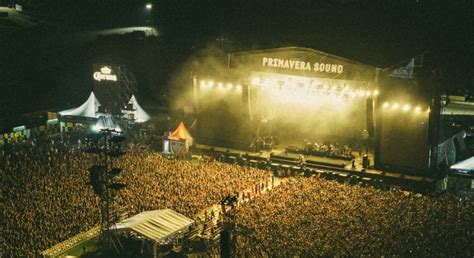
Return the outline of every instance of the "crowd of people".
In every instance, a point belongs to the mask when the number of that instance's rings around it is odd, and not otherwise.
[[[89,168],[98,162],[96,155],[79,151],[77,145],[51,140],[43,143],[33,141],[7,149],[0,150],[0,170],[2,181],[2,234],[3,240],[1,244],[2,256],[9,257],[38,257],[40,252],[77,234],[98,225],[100,221],[100,200],[89,184]],[[237,194],[262,181],[268,181],[271,175],[266,171],[215,162],[178,161],[166,159],[158,153],[145,150],[141,148],[128,149],[126,156],[113,160],[113,166],[124,169],[115,181],[128,185],[117,193],[114,201],[117,212],[133,215],[142,211],[166,208],[170,208],[191,218],[207,207],[220,203],[224,197]]]
[[[403,256],[471,256],[474,252],[474,205],[472,201],[460,200],[451,195],[425,196],[405,192],[380,190],[359,185],[344,184],[316,177],[304,178],[292,178],[273,190],[273,178],[270,172],[235,164],[224,164],[211,159],[193,160],[171,160],[138,144],[130,144],[125,156],[113,160],[113,166],[124,170],[115,180],[128,186],[117,192],[114,202],[117,212],[132,215],[148,210],[169,208],[199,221],[198,214],[212,206],[221,204],[235,196],[239,203],[225,216],[226,222],[233,225],[235,255],[248,257],[263,256]],[[36,257],[44,250],[100,223],[100,200],[89,183],[89,168],[98,162],[97,156],[83,151],[78,147],[85,142],[72,144],[67,141],[50,140],[46,142],[31,141],[20,145],[0,148],[0,175],[2,179],[2,257]]]
[[[235,209],[228,222],[233,225],[234,249],[237,257],[310,257],[333,256],[380,256],[423,257],[471,257],[474,253],[474,203],[447,195],[437,196],[426,196],[398,191],[387,191],[356,185],[342,184],[335,181],[324,180],[317,177],[292,179],[266,194],[257,197]]]

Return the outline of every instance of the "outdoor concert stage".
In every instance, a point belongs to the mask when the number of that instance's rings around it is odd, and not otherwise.
[[[309,155],[304,155],[305,161],[305,168],[298,167],[298,162],[299,154],[287,153],[284,148],[278,148],[270,151],[250,152],[239,150],[199,144],[196,144],[194,152],[214,157],[222,162],[233,163],[238,163],[240,158],[244,158],[247,165],[264,169],[271,169],[278,176],[283,177],[288,176],[313,175],[317,175],[337,177],[342,180],[347,181],[352,177],[355,177],[362,182],[369,183],[372,181],[382,182],[388,185],[396,185],[401,186],[409,190],[420,191],[424,191],[432,186],[436,179],[429,177],[407,175],[374,169],[372,162],[368,168],[363,168],[363,162],[362,157],[357,153],[353,153],[355,157],[355,167],[352,167],[352,162],[347,160]],[[369,153],[369,160],[373,160],[373,155]]]
[[[438,128],[440,116],[440,104],[436,89],[439,82],[428,73],[433,67],[426,56],[417,56],[385,69],[361,63],[338,56],[312,49],[296,47],[287,47],[229,53],[218,66],[218,57],[203,57],[214,60],[208,66],[205,59],[196,69],[192,79],[193,103],[197,121],[194,133],[198,142],[207,145],[248,151],[262,145],[277,146],[283,144],[290,146],[313,141],[317,145],[333,145],[341,151],[370,149],[369,159],[372,163],[362,172],[360,155],[356,153],[356,167],[352,169],[351,158],[337,158],[331,154],[307,157],[307,163],[314,163],[319,167],[352,172],[374,177],[392,178],[415,181],[430,182],[443,177],[440,167],[450,167],[451,161],[445,166],[443,156],[450,151],[447,144],[440,149],[440,132]],[[291,154],[281,156],[281,152],[273,153],[280,159],[292,158]],[[315,151],[325,153],[327,149],[322,148]]]

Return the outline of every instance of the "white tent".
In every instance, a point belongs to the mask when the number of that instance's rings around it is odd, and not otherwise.
[[[99,131],[103,129],[109,129],[114,130],[118,132],[120,132],[122,131],[119,125],[111,115],[104,114],[99,116],[97,122],[92,128],[93,130],[98,132]]]
[[[194,221],[181,214],[169,209],[163,209],[161,210],[155,210],[143,212],[124,220],[121,222],[115,225],[118,230],[131,230],[157,243],[165,243],[174,236],[185,232]]]
[[[76,108],[68,109],[69,110],[60,111],[59,114],[65,116],[75,116],[86,117],[90,117],[97,118],[96,113],[98,112],[99,106],[101,106],[100,102],[98,100],[95,96],[93,92],[92,91],[87,100],[87,101],[80,106]]]
[[[459,162],[455,164],[450,167],[451,169],[452,170],[467,174],[472,173],[474,172],[474,157],[471,157],[463,161]]]
[[[138,123],[142,123],[148,121],[150,118],[149,114],[139,105],[134,95],[132,95],[128,104],[133,106],[133,110],[123,110],[121,111],[125,114],[133,114],[134,120],[134,121]]]

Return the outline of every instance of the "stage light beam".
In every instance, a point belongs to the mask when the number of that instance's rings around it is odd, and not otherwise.
[[[406,104],[402,107],[402,109],[405,113],[406,112],[410,110],[410,105]]]

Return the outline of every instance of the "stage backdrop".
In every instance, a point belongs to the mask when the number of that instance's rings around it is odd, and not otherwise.
[[[304,139],[330,141],[333,136],[335,142],[342,138],[361,140],[361,135],[367,124],[366,91],[372,92],[377,89],[376,84],[377,68],[336,56],[311,49],[291,47],[265,50],[232,53],[228,55],[227,64],[229,69],[219,71],[219,76],[226,79],[223,87],[217,86],[218,80],[213,80],[214,86],[202,86],[200,81],[213,77],[206,74],[199,74],[198,79],[200,113],[199,140],[220,145],[231,142],[236,143],[245,139],[247,145],[258,134],[272,134],[301,144]],[[225,83],[241,84],[241,90],[227,89]],[[363,91],[362,95],[352,96],[350,92]],[[369,120],[373,120],[370,113]]]

